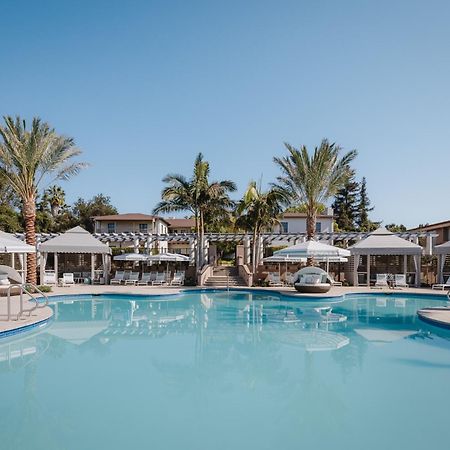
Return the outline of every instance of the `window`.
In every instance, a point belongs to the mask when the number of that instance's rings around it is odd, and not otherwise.
[[[142,233],[147,233],[148,231],[148,224],[146,223],[140,223],[139,226],[139,232]]]
[[[107,226],[107,232],[110,233],[115,233],[116,231],[116,224],[114,223],[108,223]]]
[[[320,233],[322,229],[321,224],[322,226],[321,222],[316,222],[316,230],[314,230],[318,233]]]
[[[281,233],[288,233],[288,222],[280,222],[281,229]]]

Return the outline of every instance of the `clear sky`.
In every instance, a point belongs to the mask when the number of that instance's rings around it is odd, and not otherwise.
[[[172,171],[190,175],[194,157],[200,150],[211,163],[213,179],[234,179],[241,195],[250,179],[272,182],[278,173],[271,158],[285,153],[283,142],[313,147],[325,137],[347,149],[358,148],[357,175],[367,177],[369,194],[375,208],[371,219],[412,225],[449,219],[450,163],[450,1],[365,1],[235,0],[85,1],[30,1],[0,0],[1,26],[0,115],[40,116],[62,133],[74,137],[91,167],[63,186],[70,201],[102,192],[110,196],[121,212],[150,212],[160,196],[162,176]]]

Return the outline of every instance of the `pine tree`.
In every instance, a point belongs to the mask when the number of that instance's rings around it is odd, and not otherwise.
[[[358,211],[356,221],[357,227],[359,231],[371,231],[376,228],[377,225],[369,219],[369,212],[375,208],[370,206],[371,203],[368,197],[367,191],[366,180],[363,176],[359,189],[359,196]]]
[[[339,230],[346,231],[354,231],[356,228],[356,222],[358,214],[358,206],[359,184],[355,181],[353,175],[342,189],[336,194],[332,207],[334,211],[336,224]]]

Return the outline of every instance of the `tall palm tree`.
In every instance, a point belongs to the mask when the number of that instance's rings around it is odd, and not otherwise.
[[[251,181],[242,199],[238,203],[236,209],[236,227],[252,232],[253,236],[252,241],[252,271],[255,273],[259,256],[259,246],[260,236],[263,231],[272,229],[275,225],[279,224],[278,216],[283,212],[283,206],[288,202],[288,197],[285,191],[276,187],[273,187],[265,193],[257,186],[256,182]]]
[[[74,139],[58,135],[47,123],[36,117],[32,121],[31,128],[27,129],[26,122],[19,117],[13,118],[7,115],[4,119],[4,125],[0,127],[0,172],[21,199],[22,212],[25,224],[25,237],[28,244],[35,246],[36,242],[35,224],[36,218],[36,200],[39,188],[49,177],[53,180],[65,180],[78,173],[87,164],[71,161],[82,152],[74,146]],[[27,254],[27,281],[36,284],[36,254]]]
[[[288,155],[284,157],[275,157],[274,162],[280,167],[282,174],[277,179],[277,187],[283,190],[290,198],[293,205],[304,205],[306,212],[307,239],[311,241],[315,237],[317,215],[322,205],[335,195],[345,185],[352,173],[350,164],[357,155],[357,151],[353,150],[340,157],[341,147],[324,139],[319,146],[315,148],[311,156],[304,145],[299,150],[287,143],[284,143],[288,151]]]
[[[209,178],[210,172],[210,166],[209,162],[204,160],[202,153],[198,153],[194,165],[193,175],[188,179],[182,175],[178,174],[170,174],[163,178],[163,182],[168,184],[163,190],[161,195],[162,199],[153,210],[154,214],[185,211],[189,211],[193,214],[195,221],[197,240],[197,253],[196,260],[198,269],[203,265],[203,255],[205,226],[207,225],[206,220],[214,213],[218,215],[223,215],[233,205],[228,194],[236,190],[236,186],[231,180],[217,181],[210,182]]]

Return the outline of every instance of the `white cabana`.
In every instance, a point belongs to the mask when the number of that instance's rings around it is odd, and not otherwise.
[[[447,255],[450,255],[450,241],[447,242],[434,247],[434,253],[437,255],[438,259],[438,283],[443,283],[444,281],[444,268]]]
[[[35,253],[35,247],[32,246],[25,243],[11,234],[6,232],[0,231],[0,253],[7,254],[11,255],[11,267],[15,270],[15,256],[17,253],[21,267],[18,271],[21,275],[22,281],[25,282],[26,274],[26,254],[31,253]]]
[[[54,267],[56,280],[58,280],[58,254],[66,253],[79,254],[91,254],[91,280],[95,279],[95,255],[102,254],[103,275],[106,283],[108,278],[110,261],[111,250],[109,246],[101,242],[93,236],[87,231],[81,227],[77,226],[58,236],[39,245],[38,249],[41,253],[40,276],[43,281],[45,269],[48,253],[54,253]]]
[[[403,273],[407,276],[407,260],[408,256],[412,256],[414,260],[415,270],[415,285],[420,287],[420,272],[421,268],[420,263],[423,248],[419,245],[401,238],[383,227],[380,228],[369,234],[370,235],[349,248],[352,255],[355,256],[354,267],[354,285],[358,285],[358,275],[357,271],[360,261],[360,256],[367,256],[367,285],[370,286],[370,260],[371,256],[403,256],[404,260],[403,265]]]

